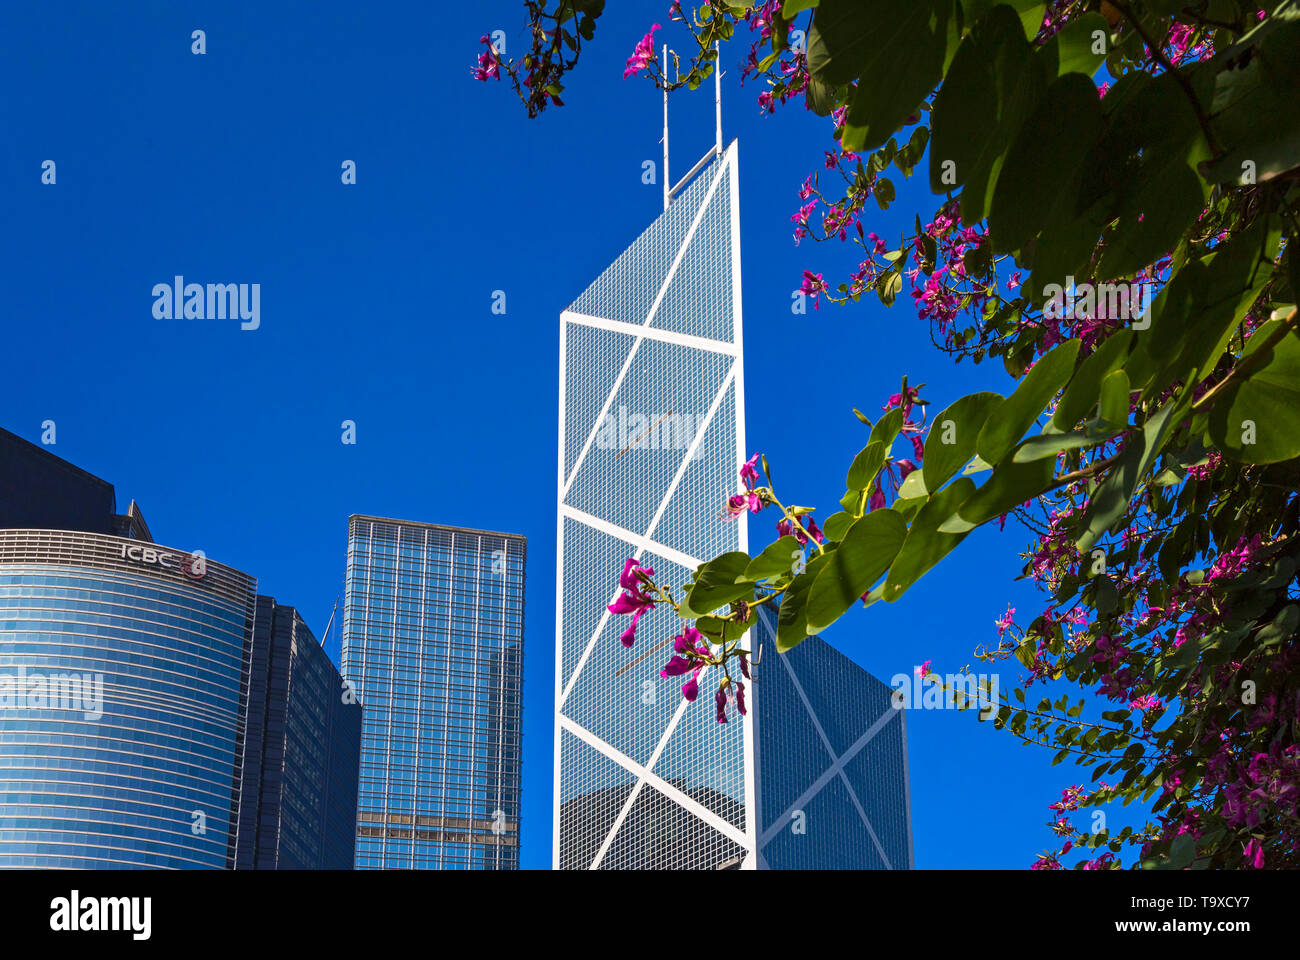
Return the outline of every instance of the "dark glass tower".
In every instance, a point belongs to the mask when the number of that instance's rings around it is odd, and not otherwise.
[[[240,828],[236,858],[237,868],[270,869],[352,869],[362,709],[296,609],[277,603],[272,597],[258,596],[249,680],[249,704],[242,780]]]
[[[516,869],[519,861],[524,583],[526,542],[522,536],[362,516],[350,517],[343,643],[343,674],[356,688],[364,707],[359,806],[356,828],[357,869]]]
[[[119,516],[112,486],[14,435],[0,430],[0,867],[109,868],[349,867],[352,857],[360,728],[359,705],[345,702],[341,678],[294,610],[257,595],[253,577],[200,555],[155,544],[136,504]]]

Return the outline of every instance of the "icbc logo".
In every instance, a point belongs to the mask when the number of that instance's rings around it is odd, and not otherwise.
[[[179,565],[181,570],[191,578],[198,579],[203,578],[206,572],[206,557],[202,551],[194,551],[191,555],[181,557]]]
[[[206,572],[206,557],[203,551],[197,550],[189,554],[179,554],[159,550],[151,546],[123,544],[120,554],[123,560],[158,566],[169,569],[178,569],[193,579],[202,579]]]

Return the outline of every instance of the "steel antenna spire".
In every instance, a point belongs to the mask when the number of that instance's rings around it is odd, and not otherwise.
[[[667,74],[670,50],[666,44],[662,47],[663,53],[664,84],[663,97],[663,165],[664,209],[667,210],[673,198],[699,171],[716,157],[721,157],[723,153],[722,118],[722,101],[720,43],[715,40],[715,143],[713,149],[704,155],[696,164],[676,185],[672,185],[670,170],[669,131],[669,96]]]

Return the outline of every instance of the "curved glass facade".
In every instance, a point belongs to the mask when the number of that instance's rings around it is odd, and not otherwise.
[[[254,611],[254,580],[236,570],[153,544],[93,534],[61,531],[0,530],[0,868],[224,868],[232,865],[243,734],[246,665]]]

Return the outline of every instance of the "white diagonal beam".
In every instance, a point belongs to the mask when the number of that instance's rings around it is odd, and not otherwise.
[[[563,320],[589,327],[668,343],[680,346],[731,356],[739,356],[739,351],[735,344],[661,328],[647,328],[642,325],[592,316],[565,310],[561,315]]]
[[[707,210],[711,200],[725,172],[725,165],[720,165],[718,173],[711,183],[694,217],[682,244],[676,254],[663,283],[656,296],[651,308],[610,392],[592,426],[588,437],[574,465],[561,489],[559,500],[563,500],[577,475],[622,384],[643,341],[646,329],[650,328],[662,301]]]
[[[663,793],[704,822],[744,848],[748,842],[744,832],[679,789],[656,775],[603,740],[591,733],[568,717],[560,715],[561,726],[630,772],[645,780],[648,784]]]
[[[653,553],[693,571],[703,560],[673,548],[599,517],[567,504],[563,504],[560,508],[561,515],[595,529],[623,541],[636,550]]]
[[[616,834],[646,782],[644,777],[639,779],[620,812],[592,863],[589,869],[598,869]],[[661,737],[646,766],[646,770],[652,770],[656,762],[669,741],[689,703],[684,696]]]
[[[653,540],[653,535],[682,479],[703,441],[722,402],[733,382],[734,364],[721,385],[693,438],[644,534],[639,536],[624,531],[635,539],[619,534],[613,534],[636,545],[634,557],[639,561],[647,549],[657,552],[652,546],[659,547]],[[565,689],[556,710],[561,709],[611,615],[607,605]],[[701,562],[674,549],[660,555],[673,562],[677,562],[688,570],[693,570]],[[598,529],[602,529],[597,518],[561,503],[560,510]],[[620,591],[616,590],[609,603],[613,603]],[[688,562],[682,564],[674,555]]]

